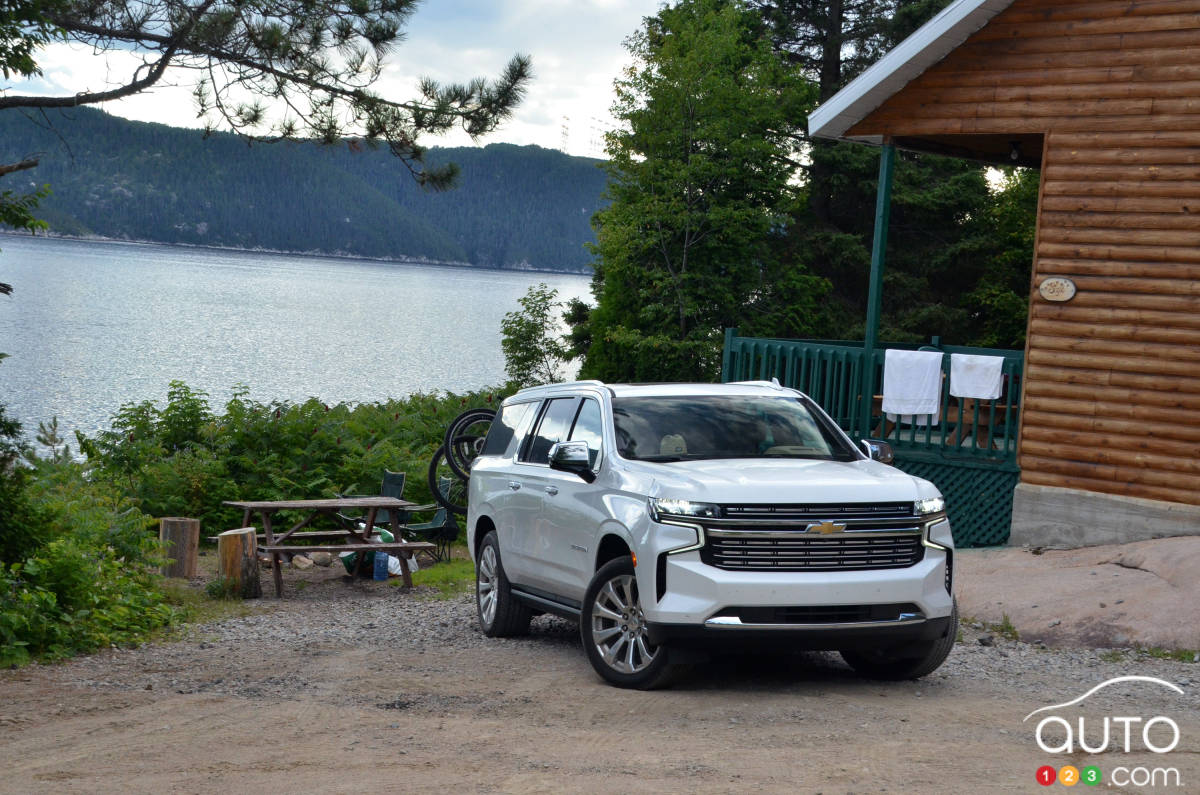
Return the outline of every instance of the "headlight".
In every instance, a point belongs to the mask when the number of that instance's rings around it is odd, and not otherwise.
[[[934,497],[918,500],[914,504],[914,510],[917,515],[925,515],[941,513],[945,511],[945,501],[943,497]]]
[[[661,516],[696,517],[718,517],[720,508],[714,504],[667,498],[652,498],[648,502],[649,514],[653,520],[659,521]]]

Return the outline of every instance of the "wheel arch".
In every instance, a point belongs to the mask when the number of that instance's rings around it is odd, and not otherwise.
[[[593,571],[597,571],[611,560],[625,556],[631,555],[631,546],[625,538],[610,531],[603,536],[597,548]]]
[[[488,533],[496,529],[495,524],[489,516],[485,515],[480,515],[476,521],[475,526],[472,531],[472,543],[471,547],[473,554],[477,555],[478,551],[483,539]]]

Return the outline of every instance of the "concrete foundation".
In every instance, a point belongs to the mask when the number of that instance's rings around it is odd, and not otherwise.
[[[1200,535],[1200,506],[1102,494],[1074,489],[1022,484],[1014,492],[1010,545],[1055,548],[1072,548],[1108,544],[1120,544],[1164,537]]]

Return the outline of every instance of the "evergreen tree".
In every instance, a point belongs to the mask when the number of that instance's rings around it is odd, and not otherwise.
[[[625,44],[637,62],[615,84],[617,99],[613,109],[622,126],[607,137],[610,206],[596,214],[595,308],[585,318],[577,305],[570,308],[575,343],[588,342],[581,376],[616,380],[710,379],[717,373],[722,328],[750,317],[787,316],[798,331],[811,327],[811,319],[791,310],[796,296],[818,296],[826,287],[822,281],[794,268],[781,270],[771,241],[781,238],[795,193],[789,181],[794,169],[796,126],[813,106],[815,87],[773,53],[760,20],[741,3],[724,0],[685,0],[649,19]]]

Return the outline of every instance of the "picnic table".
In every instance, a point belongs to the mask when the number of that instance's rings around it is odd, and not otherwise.
[[[371,496],[367,497],[343,497],[328,499],[253,501],[225,501],[223,505],[243,509],[243,526],[251,526],[253,514],[260,514],[265,544],[258,549],[271,555],[276,596],[282,597],[281,553],[323,551],[336,552],[397,551],[400,562],[403,582],[407,587],[413,584],[405,553],[434,549],[435,545],[428,542],[395,542],[370,543],[370,537],[378,512],[386,510],[391,531],[395,538],[401,538],[401,512],[417,507],[413,503],[394,497]],[[341,512],[348,509],[366,510],[366,515],[360,525],[344,530],[349,543],[328,545],[299,545],[288,541],[303,539],[295,535],[321,516],[335,517]],[[301,511],[306,515],[283,534],[274,535],[272,516],[281,511]],[[359,554],[356,566],[356,574],[363,570],[365,555]]]

